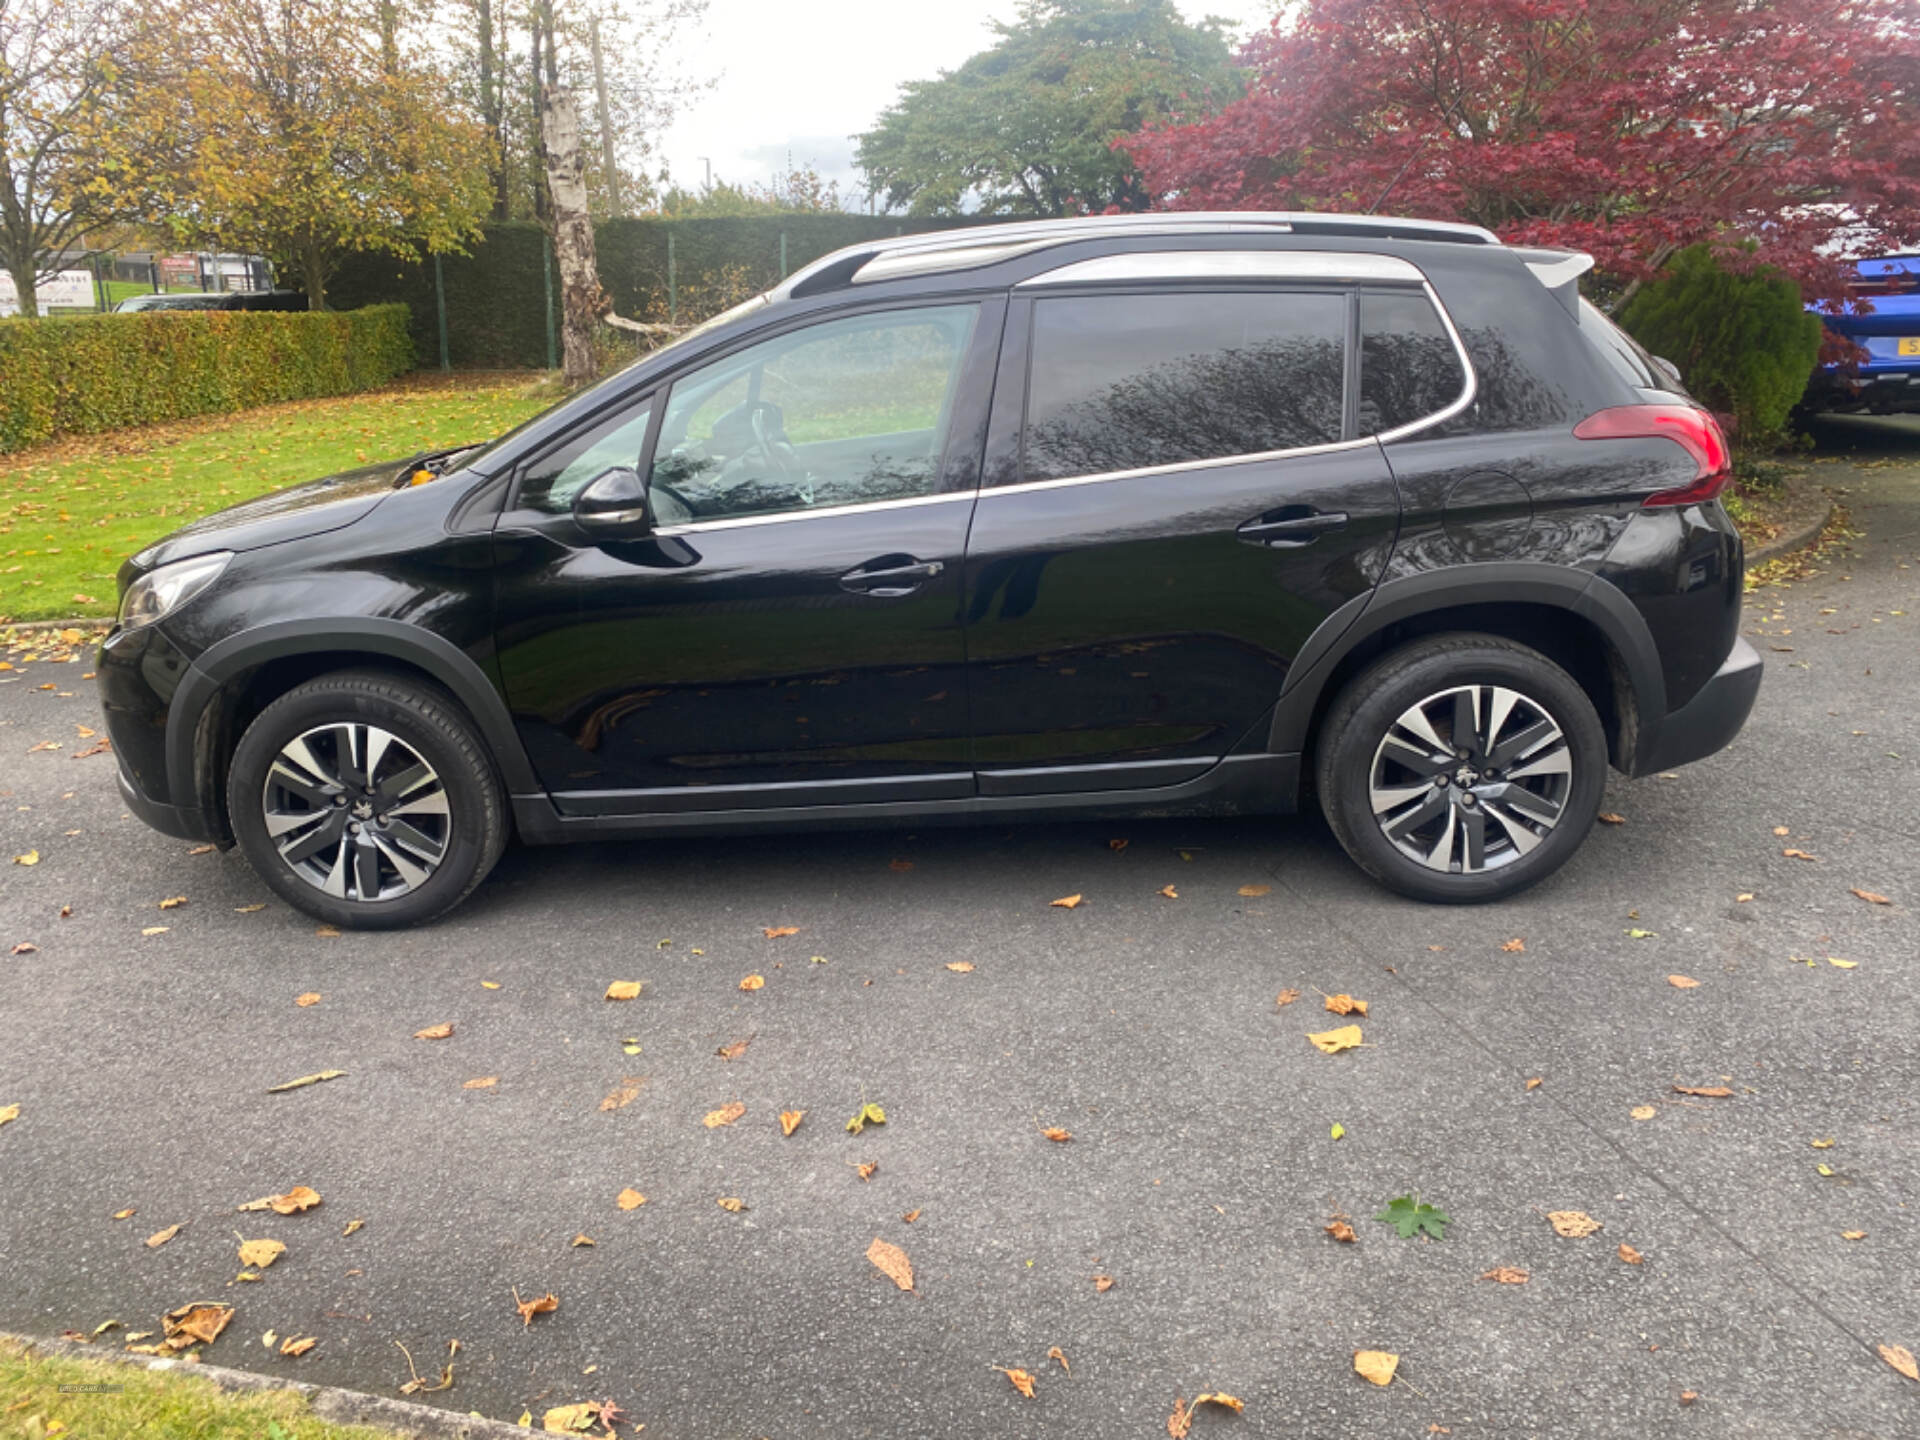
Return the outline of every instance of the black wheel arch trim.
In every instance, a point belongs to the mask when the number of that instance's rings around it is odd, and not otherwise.
[[[1657,647],[1644,617],[1621,590],[1593,573],[1541,562],[1493,561],[1444,568],[1392,580],[1338,608],[1317,627],[1288,671],[1265,747],[1278,753],[1302,752],[1330,676],[1343,658],[1389,625],[1438,609],[1464,605],[1530,603],[1566,611],[1594,624],[1608,639],[1624,668],[1634,712],[1629,773],[1642,773],[1642,759],[1652,753],[1667,709],[1664,679]]]
[[[166,736],[166,772],[171,797],[191,803],[199,792],[196,758],[196,735],[202,716],[227,682],[239,673],[268,662],[304,654],[343,651],[355,653],[376,664],[382,659],[402,661],[423,671],[448,690],[474,720],[509,793],[537,792],[540,788],[502,696],[483,668],[471,657],[443,637],[401,621],[367,616],[288,621],[251,628],[216,643],[190,662],[170,705]]]

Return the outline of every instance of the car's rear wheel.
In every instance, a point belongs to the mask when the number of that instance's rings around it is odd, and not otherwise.
[[[488,874],[505,845],[506,825],[503,791],[471,723],[449,696],[430,685],[378,671],[332,673],[298,686],[269,705],[250,725],[236,748],[228,778],[228,807],[236,840],[257,873],[290,904],[331,924],[355,928],[397,928],[436,918],[457,904]]]
[[[1316,777],[1324,811],[1341,845],[1366,872],[1398,892],[1426,900],[1461,904],[1502,898],[1538,882],[1566,861],[1591,829],[1603,793],[1608,752],[1603,728],[1589,696],[1564,670],[1532,648],[1496,636],[1464,633],[1426,637],[1389,653],[1355,677],[1335,701],[1321,730]]]

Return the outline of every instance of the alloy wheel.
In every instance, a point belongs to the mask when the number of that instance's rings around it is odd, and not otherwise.
[[[432,876],[446,855],[452,831],[448,795],[439,775],[410,744],[386,729],[371,724],[335,723],[309,729],[282,746],[269,768],[261,802],[268,836],[281,858],[299,878],[331,897],[356,901],[388,900],[415,890]]]
[[[1464,685],[1434,693],[1401,712],[1375,750],[1369,780],[1369,800],[1376,821],[1394,848],[1423,866],[1442,873],[1468,874],[1498,868],[1524,858],[1545,840],[1559,822],[1573,785],[1572,751],[1562,727],[1541,703],[1514,689],[1493,685]]]

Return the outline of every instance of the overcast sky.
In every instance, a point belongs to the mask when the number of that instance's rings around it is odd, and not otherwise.
[[[796,167],[812,165],[856,200],[863,192],[849,136],[870,127],[905,82],[955,68],[991,42],[990,20],[1012,21],[1017,0],[712,0],[703,25],[687,46],[690,70],[719,80],[678,118],[663,138],[662,152],[676,182],[695,189],[704,181],[710,159],[713,177],[741,184],[765,182],[785,168],[789,152]],[[1278,0],[1177,0],[1190,20],[1218,14],[1243,35],[1268,22]]]

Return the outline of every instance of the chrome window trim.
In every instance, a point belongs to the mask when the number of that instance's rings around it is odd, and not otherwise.
[[[854,514],[962,500],[986,499],[999,495],[1034,492],[1090,484],[1347,451],[1397,441],[1450,420],[1468,408],[1477,397],[1477,378],[1469,354],[1451,316],[1428,280],[1409,264],[1421,283],[1422,292],[1437,313],[1461,363],[1465,381],[1461,394],[1441,410],[1393,429],[1347,440],[1271,451],[1245,453],[1086,475],[1027,481],[850,505],[797,510],[657,527],[651,533],[666,537],[801,519]]]
[[[1367,253],[1297,250],[1225,251],[1220,249],[1121,253],[1072,262],[1018,282],[1015,289],[1097,283],[1175,280],[1316,281],[1345,284],[1362,283],[1423,283],[1425,278],[1419,268],[1402,258]]]
[[[659,526],[652,529],[650,535],[667,537],[806,519],[840,516],[974,499],[979,492],[975,488],[918,496],[901,497],[887,500],[799,509]]]
[[[1445,306],[1429,281],[1422,280],[1422,288],[1431,306],[1438,315],[1460,361],[1465,379],[1462,392],[1453,402],[1432,414],[1386,431],[1378,432],[1370,437],[1384,445],[1446,422],[1460,414],[1473,404],[1477,394],[1477,377],[1469,354],[1460,335]]]

